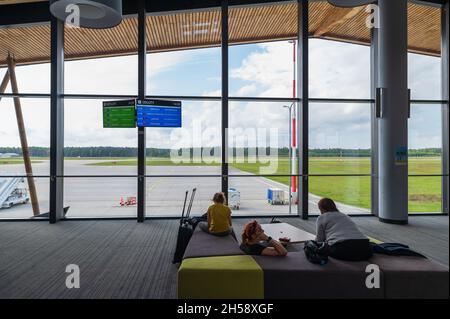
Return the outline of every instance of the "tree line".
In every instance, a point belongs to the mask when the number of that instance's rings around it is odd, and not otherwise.
[[[129,147],[116,147],[101,146],[97,147],[64,147],[64,156],[69,157],[137,157],[137,148]],[[367,157],[371,156],[371,149],[353,149],[331,148],[329,149],[310,149],[308,154],[312,157]],[[409,156],[420,157],[433,157],[441,155],[441,148],[424,148],[422,149],[409,149]],[[170,157],[171,149],[147,148],[147,157],[158,157],[165,158]],[[50,157],[50,149],[43,147],[29,147],[31,157]],[[0,147],[0,153],[14,153],[22,156],[22,150],[18,147]],[[289,156],[289,149],[285,147],[277,150],[266,149],[266,154],[274,154],[274,151],[278,151],[279,156]],[[230,154],[248,156],[249,152],[249,148],[234,148]],[[198,154],[203,152],[203,148],[191,149],[189,150],[191,154]]]

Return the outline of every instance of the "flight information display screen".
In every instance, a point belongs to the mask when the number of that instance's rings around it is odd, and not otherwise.
[[[181,101],[153,100],[145,99],[147,100],[138,100],[136,101],[136,105],[137,127],[160,127],[177,128],[182,127],[182,105]]]
[[[136,121],[135,100],[126,100],[124,101],[109,101],[103,102],[103,128],[136,128]]]

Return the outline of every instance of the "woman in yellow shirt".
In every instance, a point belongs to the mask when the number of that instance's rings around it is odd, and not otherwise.
[[[201,222],[199,225],[200,228],[207,233],[218,236],[226,236],[230,234],[234,235],[232,228],[231,210],[225,203],[226,201],[224,193],[221,192],[214,195],[213,200],[214,204],[209,207],[207,213],[207,222]]]

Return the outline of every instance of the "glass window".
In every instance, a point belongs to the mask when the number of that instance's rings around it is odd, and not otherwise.
[[[228,203],[234,215],[280,215],[297,214],[297,210],[294,197],[289,203],[289,177],[262,176],[254,177],[250,176],[231,176],[229,179],[229,188]]]
[[[268,102],[236,102],[234,101],[229,103],[229,127],[228,134],[229,152],[228,157],[229,163],[232,168],[229,175],[240,175],[244,172],[259,175],[289,174],[290,159],[289,158],[289,147],[293,138],[289,128],[295,114],[294,108],[290,103]],[[258,114],[257,118],[254,114]]]
[[[50,142],[50,100],[46,98],[35,99],[31,98],[20,98],[20,104],[27,143],[31,161],[32,177],[26,178],[27,173],[24,162],[22,146],[13,98],[1,98],[0,103],[0,218],[10,219],[19,218],[29,218],[49,211],[49,180],[48,176],[50,168],[49,162]],[[36,191],[37,204],[34,209],[31,203],[33,197],[31,192],[33,183]]]
[[[238,102],[234,101],[229,103],[229,126],[228,135],[229,151],[228,156],[230,180],[229,185],[240,193],[241,201],[239,214],[277,214],[289,214],[289,184],[295,189],[290,177],[285,175],[296,174],[291,168],[295,162],[291,159],[290,154],[294,153],[294,149],[290,150],[293,136],[290,132],[290,124],[293,120],[295,107],[291,103],[267,102]],[[280,189],[284,200],[276,203],[269,203],[268,193],[269,189]]]
[[[293,97],[294,83],[294,71],[295,63],[293,59],[294,42],[283,41],[277,42],[267,42],[255,44],[245,44],[230,46],[229,50],[230,64],[229,62],[230,73],[229,90],[230,96],[241,97]]]
[[[441,59],[440,57],[409,53],[408,56],[408,85],[411,91],[411,99],[420,100],[420,99],[427,100],[440,100],[442,95],[441,90]]]
[[[0,177],[0,219],[25,219],[47,213],[49,212],[49,195],[50,179],[47,177],[32,177],[35,186],[37,199],[37,206],[39,209],[35,214],[32,204],[30,189],[27,178],[21,177]],[[0,166],[2,166],[2,158],[0,158]],[[46,219],[48,216],[38,217]]]
[[[370,98],[370,47],[361,45],[320,39],[311,39],[309,49],[309,90],[310,98]]]
[[[371,174],[371,140],[370,117],[370,104],[333,103],[310,103],[309,114],[309,135],[309,173],[315,175],[326,175],[309,177],[310,207],[310,213],[318,213],[317,202],[321,197],[329,197],[336,201],[342,212],[349,213],[370,213],[370,203],[371,199],[370,192],[370,176],[344,176],[346,175],[359,174],[366,175]],[[340,175],[338,176],[325,176],[327,175]]]
[[[313,176],[309,177],[309,212],[313,215],[320,214],[317,204],[321,197],[327,197],[335,201],[338,208],[341,212],[349,214],[370,214],[371,204],[371,191],[370,176],[347,176]]]
[[[294,49],[296,52],[296,44],[286,39],[297,39],[297,3],[276,4],[246,7],[229,7],[229,88],[230,96],[243,97],[293,97],[293,84],[295,63],[294,58]]]
[[[206,48],[199,49],[165,52],[148,54],[147,59],[147,68],[148,72],[147,91],[147,95],[192,96],[221,96],[221,52],[220,48]]]
[[[149,127],[146,130],[147,142],[147,175],[208,175],[221,174],[221,103],[214,101],[186,101],[182,101],[182,128],[159,128]]]
[[[16,66],[15,70],[18,88],[19,93],[27,93],[50,94],[50,27],[49,23],[42,23],[44,24],[25,26],[12,26],[0,27],[0,82],[2,81],[7,67],[7,59],[9,53],[13,58]],[[11,86],[9,85],[4,93],[11,93]]]
[[[411,117],[409,121],[409,152],[408,169],[410,175],[438,175],[442,174],[442,127],[441,123],[442,115],[441,110],[442,106],[438,104],[425,105],[421,104],[411,105]],[[427,176],[421,177],[409,176],[409,212],[441,212],[442,181],[442,177],[438,176]]]
[[[205,213],[215,192],[221,191],[221,103],[214,101],[182,101],[182,128],[154,128],[150,127],[146,128],[147,140],[147,174],[151,175],[147,179],[147,215],[181,215],[185,191],[197,188],[196,199],[193,206],[192,215]]]
[[[19,218],[29,218],[49,211],[49,177],[49,158],[50,136],[50,98],[18,98],[25,132],[21,139],[14,99],[9,97],[0,97],[0,177],[0,201],[0,218],[10,219]],[[0,84],[3,80],[8,68],[7,61],[8,55],[12,56],[17,84],[19,94],[50,94],[50,86],[50,27],[48,23],[38,25],[28,26],[12,26],[0,29]],[[28,174],[24,164],[22,142],[25,137],[30,156],[32,176],[28,178],[22,177]],[[10,80],[4,92],[0,93],[13,93]],[[36,202],[32,205],[32,193],[32,189],[36,190]]]
[[[441,60],[440,56],[441,42],[441,12],[440,8],[410,3],[408,5],[408,45],[410,53],[408,55],[408,85],[411,90],[411,98],[428,100],[432,99],[441,100]],[[420,24],[412,22],[418,14],[421,16]],[[426,44],[422,39],[426,38]]]
[[[309,32],[310,36],[309,47],[309,97],[314,98],[370,98],[370,46],[366,45],[370,40],[370,29],[366,27],[365,22],[367,17],[366,6],[361,6],[353,8],[338,8],[333,6],[326,1],[310,1],[309,6]]]
[[[371,152],[370,104],[332,103],[310,103],[309,114],[309,154],[310,158],[309,169],[310,174],[370,174],[371,170],[370,158]]]
[[[431,213],[442,212],[442,177],[434,176],[429,177],[415,176],[410,176],[408,180],[409,187],[408,192],[409,202],[408,208],[410,213]]]
[[[76,100],[66,99],[64,108],[65,110],[65,148],[64,169],[65,175],[137,175],[137,128],[103,128],[103,107],[102,100],[94,100],[86,99]],[[101,180],[106,183],[109,180]]]
[[[20,98],[20,102],[25,130],[25,136],[29,149],[31,159],[33,174],[40,176],[48,176],[50,171],[49,159],[50,145],[50,99],[44,98]],[[22,150],[21,143],[13,98],[2,98],[0,101],[0,175],[26,175],[26,172],[22,156]]]
[[[193,187],[197,189],[191,212],[191,216],[200,216],[207,212],[208,207],[212,204],[212,200],[214,193],[221,191],[221,177],[181,177],[160,176],[156,177],[147,177],[147,199],[146,203],[147,211],[147,216],[181,216],[186,191],[190,191],[187,199],[186,208],[186,213]],[[185,172],[189,174],[195,173],[195,168]]]
[[[66,27],[65,33],[65,94],[96,94],[100,95],[110,94],[137,95],[138,71],[137,42],[137,18],[125,18],[118,26],[108,29],[98,29],[72,28]],[[104,56],[101,58],[94,58],[98,56]],[[86,54],[90,58],[85,58]]]
[[[201,96],[221,96],[221,14],[220,10],[214,9],[204,11],[157,15],[151,15],[147,16],[149,51],[147,58],[147,95]]]
[[[66,177],[64,180],[64,206],[69,208],[66,215],[67,218],[90,218],[94,217],[98,218],[113,217],[136,217],[137,213],[137,179],[128,177]]]

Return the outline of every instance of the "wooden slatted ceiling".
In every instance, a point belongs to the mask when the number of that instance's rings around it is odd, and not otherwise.
[[[148,16],[148,52],[159,52],[183,49],[219,46],[221,41],[220,10],[200,11]],[[297,30],[297,10],[295,2],[268,6],[229,8],[229,44],[248,43],[295,38]],[[137,18],[127,18],[116,28],[102,30],[67,28],[65,39],[66,60],[76,59],[134,54],[137,52]],[[312,2],[310,6],[310,37],[329,39],[355,43],[370,44],[370,31],[365,25],[367,14],[363,7],[355,8],[336,8],[325,2]],[[49,61],[50,51],[50,29],[48,24],[15,28],[0,28],[0,67],[4,65],[8,52],[14,55],[18,64],[40,63]],[[440,55],[440,12],[439,8],[408,4],[408,21],[409,51],[436,56]]]
[[[65,53],[67,59],[79,59],[87,56],[90,57],[96,57],[131,54],[137,51],[137,18],[127,18],[119,25],[110,29],[97,29],[99,30],[82,28],[66,28],[65,37]]]
[[[345,35],[347,41],[355,43],[367,44],[370,43],[370,29],[366,27],[365,23],[367,15],[365,11],[365,6],[353,8],[336,8],[326,3],[314,3],[318,7],[314,10],[326,12],[328,13],[327,17],[321,21],[317,29],[311,28],[312,37],[340,40],[341,35]]]
[[[441,14],[440,10],[436,8],[414,5],[410,5],[408,8],[408,43],[410,51],[419,53],[423,53],[433,55],[440,55],[441,31]]]
[[[0,0],[0,5],[18,4],[23,3],[39,2],[43,2],[48,0]]]
[[[282,5],[276,5],[261,7],[254,7],[232,8],[229,11],[229,42],[233,44],[240,43],[249,43],[267,40],[280,39],[290,39],[295,38],[298,29],[297,24],[297,8],[296,4],[286,4]]]
[[[147,40],[149,44],[149,51],[156,52],[174,50],[178,48],[194,48],[214,46],[220,45],[221,39],[221,15],[219,10],[213,11],[203,11],[180,14],[173,14],[157,16],[148,16],[147,32],[148,36]]]

